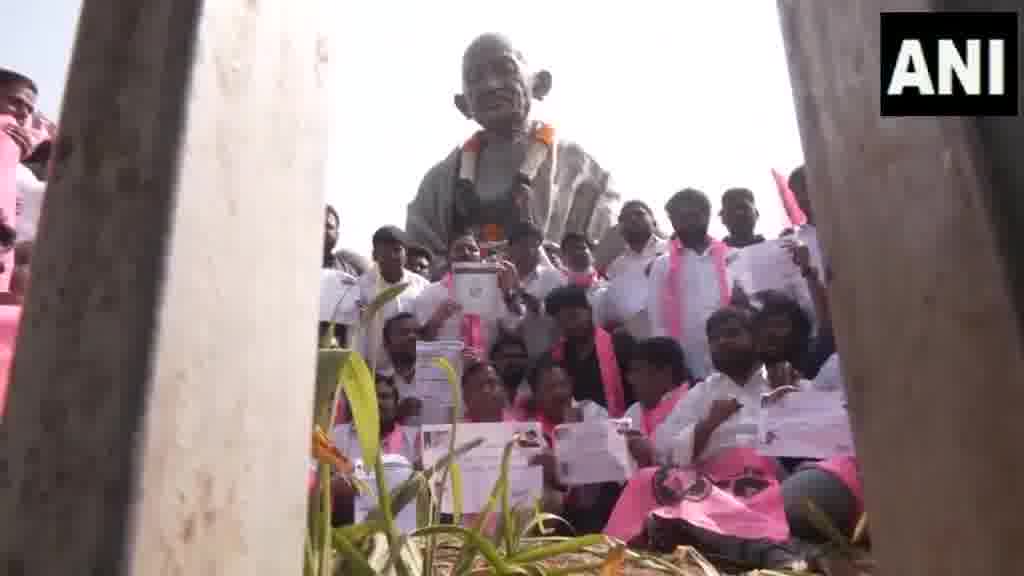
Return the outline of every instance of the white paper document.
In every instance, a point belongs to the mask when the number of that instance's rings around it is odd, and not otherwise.
[[[741,249],[730,267],[743,289],[750,295],[766,290],[774,290],[792,294],[804,287],[805,282],[790,253],[784,248],[782,238],[758,243]]]
[[[356,278],[340,270],[322,269],[321,273],[319,322],[334,322],[340,325],[356,325],[359,321],[359,308],[358,303],[359,291]]]
[[[543,494],[543,474],[541,466],[529,466],[529,459],[543,450],[543,439],[539,422],[504,422],[500,423],[459,423],[456,429],[456,448],[479,438],[484,442],[457,459],[461,479],[462,501],[462,513],[473,514],[483,510],[500,475],[503,453],[506,445],[513,440],[515,434],[520,433],[525,442],[514,447],[510,457],[509,473],[510,501],[512,506],[532,506]],[[424,466],[429,467],[435,464],[448,453],[451,439],[451,425],[426,425],[421,428]],[[441,498],[443,513],[453,513],[450,475]]]
[[[356,460],[355,465],[355,475],[367,488],[367,492],[357,494],[354,504],[354,518],[356,523],[363,521],[372,510],[377,507],[378,501],[376,494],[377,485],[372,469],[368,470],[361,460]],[[405,458],[399,455],[382,455],[386,484],[392,492],[410,477],[414,471],[412,464]],[[403,508],[396,518],[397,527],[404,533],[408,534],[414,532],[417,527],[417,509],[414,502]]]
[[[485,318],[494,318],[498,316],[503,301],[499,287],[498,276],[499,269],[496,265],[489,263],[455,263],[453,267],[453,277],[455,300],[460,306],[463,314],[473,314]]]
[[[631,419],[623,419],[586,421],[559,425],[553,430],[555,451],[559,479],[564,485],[573,486],[610,482],[623,482],[633,475],[636,465],[628,450],[627,437],[623,432],[631,428]]]
[[[422,403],[421,424],[441,424],[450,423],[453,405],[452,400],[452,388],[445,371],[435,364],[436,358],[445,358],[456,372],[456,386],[460,385],[462,372],[462,357],[464,344],[457,340],[441,340],[437,341],[416,341],[416,358],[414,386],[416,396]]]
[[[820,390],[808,387],[788,394],[775,401],[763,405],[760,412],[758,440],[758,451],[766,456],[779,457],[824,459],[839,456],[846,456],[855,454],[853,438],[842,390]]]

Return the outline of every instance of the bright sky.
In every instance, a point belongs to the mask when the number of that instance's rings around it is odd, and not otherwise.
[[[775,2],[768,0],[632,0],[626,3],[573,0],[500,2],[492,0],[378,0],[337,3],[333,14],[330,143],[326,198],[342,212],[342,246],[367,254],[372,231],[384,224],[404,225],[406,209],[424,173],[476,129],[453,107],[452,96],[461,88],[460,67],[463,48],[480,32],[502,32],[518,42],[533,66],[549,69],[554,77],[552,96],[534,109],[538,118],[551,122],[562,136],[579,142],[611,173],[624,199],[644,199],[662,216],[663,203],[674,191],[690,185],[707,191],[716,205],[722,191],[729,186],[750,186],[758,196],[762,233],[774,235],[784,223],[770,171],[773,167],[787,172],[803,161]],[[40,83],[42,111],[56,117],[81,0],[45,0],[16,3],[6,15],[19,24],[0,35],[0,65],[25,71]],[[725,234],[715,217],[711,234]]]
[[[760,232],[774,236],[783,226],[784,217],[770,171],[774,167],[787,173],[803,160],[776,5],[770,0],[584,2],[580,0],[493,2],[478,0],[439,0],[432,2],[378,0],[344,3],[332,41],[333,88],[327,200],[340,208],[343,246],[367,254],[371,233],[382,224],[404,225],[406,209],[424,173],[476,129],[453,107],[452,96],[461,89],[461,52],[477,34],[490,31],[508,34],[523,50],[532,66],[550,69],[554,80],[551,96],[535,110],[535,116],[551,123],[563,137],[577,141],[611,172],[623,199],[644,199],[662,216],[664,202],[673,192],[690,185],[710,194],[717,214],[719,195],[730,186],[744,186],[755,190],[761,215]],[[725,231],[715,216],[711,234],[722,237]]]

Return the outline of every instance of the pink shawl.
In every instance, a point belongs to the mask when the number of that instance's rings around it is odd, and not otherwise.
[[[0,115],[0,211],[9,226],[16,228],[17,192],[16,175],[18,166],[22,157],[22,151],[19,146],[2,128],[17,122],[11,115]],[[13,250],[11,252],[0,257],[4,264],[4,270],[0,275],[0,291],[7,292],[14,263]]]
[[[466,347],[480,351],[484,350],[485,346],[483,341],[480,316],[475,314],[463,314],[461,324],[461,337]],[[448,290],[450,298],[454,298],[455,294],[453,277],[450,272],[444,276],[442,282]]]
[[[683,248],[680,240],[676,238],[670,243],[669,268],[663,293],[663,312],[667,317],[670,329],[670,335],[680,343],[684,342],[683,321],[685,298],[680,294],[683,278]],[[711,255],[714,259],[720,289],[722,306],[728,305],[731,297],[731,288],[729,284],[726,266],[726,255],[729,249],[725,244],[709,237]]]
[[[21,317],[21,306],[0,306],[0,419],[4,413],[10,371],[14,355],[16,339]]]
[[[625,411],[625,397],[622,382],[622,378],[614,348],[613,339],[608,332],[596,326],[595,331],[595,347],[608,411],[610,418],[621,418]],[[564,339],[553,349],[554,357],[561,362],[565,359],[565,349],[566,343]]]
[[[655,438],[657,430],[660,425],[668,416],[677,404],[686,394],[689,388],[689,383],[683,383],[674,390],[653,409],[643,409],[642,417],[642,421],[639,423],[642,431],[646,437],[653,441]]]

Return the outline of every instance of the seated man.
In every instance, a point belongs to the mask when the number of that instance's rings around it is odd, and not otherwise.
[[[474,40],[466,50],[462,64],[463,91],[455,99],[456,107],[468,118],[477,122],[483,129],[427,172],[408,210],[407,229],[413,240],[435,252],[436,266],[443,269],[446,250],[454,236],[470,230],[479,231],[485,250],[506,240],[508,226],[526,220],[539,226],[544,239],[558,241],[566,232],[577,232],[596,242],[609,232],[618,209],[618,195],[609,186],[609,174],[576,144],[558,140],[553,127],[536,121],[530,116],[532,100],[546,97],[551,87],[551,74],[543,70],[530,70],[522,53],[501,35],[485,34]]]

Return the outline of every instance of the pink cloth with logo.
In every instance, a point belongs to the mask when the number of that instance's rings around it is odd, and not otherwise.
[[[712,532],[746,538],[782,541],[788,538],[789,532],[778,478],[780,469],[774,460],[761,456],[750,448],[739,447],[726,450],[694,466],[672,469],[673,481],[680,484],[680,491],[686,490],[688,483],[697,483],[702,476],[706,481],[699,497],[688,497],[671,506],[661,506],[654,495],[654,483],[658,468],[651,467],[640,470],[631,478],[617,504],[604,531],[607,535],[627,541],[641,534],[647,517],[652,513],[664,518],[680,519]]]
[[[16,340],[21,317],[21,306],[4,305],[0,307],[0,419],[4,413],[11,367],[13,362]]]
[[[671,337],[681,343],[686,341],[683,331],[682,322],[685,312],[685,300],[680,293],[680,289],[683,279],[683,262],[684,250],[680,240],[676,237],[670,244],[669,267],[664,288],[662,289],[663,314],[666,314]],[[728,280],[726,257],[729,248],[723,243],[708,237],[711,254],[716,269],[721,297],[721,306],[727,306],[731,298],[731,287]]]
[[[845,456],[833,458],[817,463],[817,466],[837,476],[850,491],[856,503],[856,508],[853,515],[854,521],[854,526],[848,527],[851,531],[855,529],[860,517],[864,511],[864,499],[863,486],[856,456]]]

